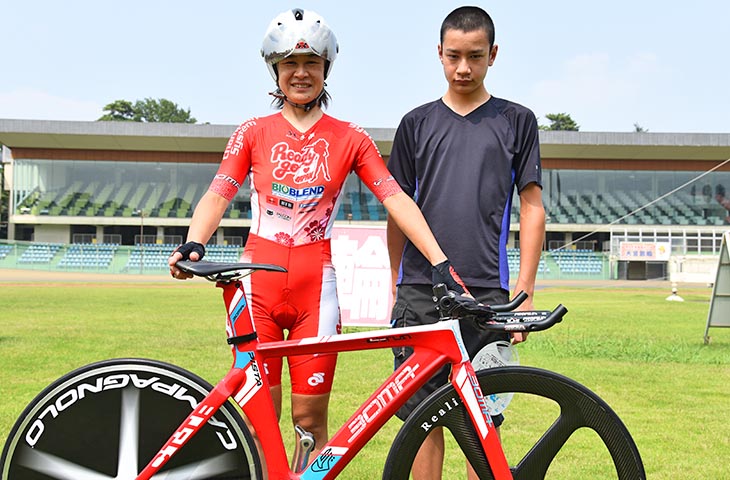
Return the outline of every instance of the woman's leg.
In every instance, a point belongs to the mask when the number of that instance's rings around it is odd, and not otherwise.
[[[317,456],[329,439],[328,434],[328,408],[330,396],[329,393],[314,395],[308,395],[292,393],[291,397],[292,411],[292,422],[294,426],[299,426],[304,430],[312,434],[315,440],[315,445],[309,457],[309,463]],[[299,452],[299,442],[297,441],[293,458],[298,458]]]

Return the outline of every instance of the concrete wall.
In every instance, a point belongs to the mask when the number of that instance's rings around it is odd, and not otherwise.
[[[70,226],[66,225],[54,225],[37,225],[34,229],[34,236],[33,241],[36,242],[59,243],[67,244],[71,242],[70,233]]]

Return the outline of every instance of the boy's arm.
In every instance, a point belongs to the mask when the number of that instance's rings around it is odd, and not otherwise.
[[[515,286],[515,292],[523,291],[529,295],[528,299],[519,307],[523,310],[530,310],[534,308],[533,299],[536,277],[544,241],[545,229],[545,213],[542,201],[542,190],[537,184],[531,183],[520,192],[520,265],[518,277]],[[518,343],[525,340],[527,334],[513,334],[513,342]]]

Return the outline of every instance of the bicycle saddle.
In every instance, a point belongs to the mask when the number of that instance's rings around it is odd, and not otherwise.
[[[175,265],[184,272],[203,277],[210,277],[217,276],[220,278],[229,278],[242,277],[255,270],[263,270],[281,272],[286,272],[287,270],[281,266],[270,264],[244,263],[234,263],[212,262],[203,260],[199,261],[181,260]],[[241,271],[249,271],[247,274]]]

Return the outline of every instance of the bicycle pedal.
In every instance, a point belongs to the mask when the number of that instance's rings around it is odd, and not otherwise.
[[[292,469],[295,473],[303,472],[309,462],[309,457],[315,446],[316,442],[312,434],[306,431],[297,424],[294,429],[298,436],[299,449],[296,457],[293,462]]]

